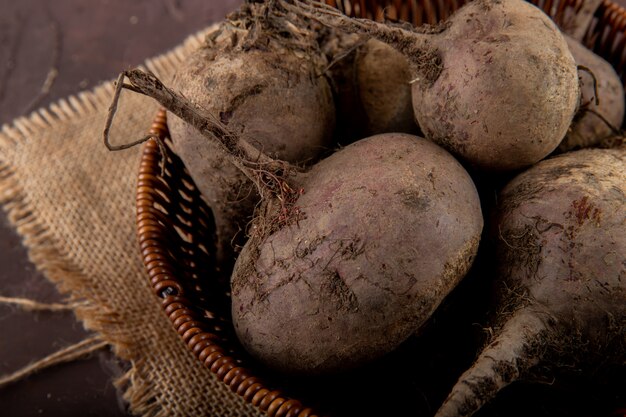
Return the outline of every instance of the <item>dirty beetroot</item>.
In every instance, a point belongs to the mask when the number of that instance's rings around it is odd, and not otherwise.
[[[500,292],[496,306],[499,310],[494,326],[496,332],[492,340],[482,351],[472,366],[461,376],[436,416],[441,417],[471,416],[509,384],[518,380],[537,378],[540,366],[552,371],[561,367],[591,369],[599,364],[606,366],[622,364],[626,352],[626,230],[626,146],[614,149],[581,150],[540,162],[511,181],[501,192],[492,233],[497,242],[497,261]]]
[[[509,171],[527,167],[548,156],[558,145],[567,132],[578,106],[580,93],[576,65],[563,36],[551,19],[536,7],[523,0],[478,0],[467,3],[442,24],[435,26],[388,25],[370,20],[349,18],[328,5],[304,0],[295,0],[292,5],[282,0],[290,10],[350,33],[362,33],[376,38],[398,49],[409,61],[412,79],[412,98],[414,115],[424,135],[447,149],[460,158],[481,169],[491,171]]]
[[[355,142],[313,166],[297,183],[306,191],[294,203],[304,215],[258,241],[254,238],[248,241],[236,263],[232,279],[232,304],[233,320],[238,336],[248,351],[268,365],[289,372],[325,373],[355,367],[391,351],[423,325],[443,299],[468,271],[477,250],[483,223],[479,199],[471,178],[456,160],[444,150],[424,139],[405,134],[383,134]]]

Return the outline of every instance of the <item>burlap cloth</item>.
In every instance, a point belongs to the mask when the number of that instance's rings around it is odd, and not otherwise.
[[[188,351],[163,312],[149,285],[139,253],[135,232],[135,186],[139,163],[140,147],[112,154],[103,145],[102,132],[113,92],[113,83],[109,82],[89,92],[82,92],[2,127],[0,134],[0,201],[28,249],[31,261],[72,300],[82,302],[74,311],[86,328],[91,329],[112,345],[115,354],[131,363],[131,369],[117,382],[133,414],[149,416],[254,416],[262,414],[238,397],[222,384]],[[118,143],[129,142],[146,134],[157,109],[156,103],[145,97],[125,91],[112,129],[112,140]],[[169,80],[180,61],[202,41],[205,31],[190,37],[181,45],[170,52],[147,61],[144,65],[163,80]]]

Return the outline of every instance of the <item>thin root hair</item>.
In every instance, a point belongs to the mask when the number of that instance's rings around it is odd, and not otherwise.
[[[103,140],[105,145],[109,151],[120,151],[135,147],[151,139],[155,140],[159,148],[161,155],[161,160],[160,165],[162,177],[165,173],[165,161],[167,157],[167,151],[162,139],[158,135],[152,134],[147,135],[140,139],[129,143],[118,145],[113,145],[110,140],[110,132],[116,112],[117,112],[119,102],[122,90],[125,88],[135,91],[133,87],[124,83],[124,73],[121,73],[116,81],[114,95],[108,111],[103,134]]]

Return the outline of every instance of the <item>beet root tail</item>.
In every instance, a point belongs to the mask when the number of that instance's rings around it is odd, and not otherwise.
[[[542,356],[541,342],[543,335],[548,329],[539,315],[535,312],[528,309],[523,309],[517,311],[504,325],[499,333],[490,344],[484,348],[470,369],[463,373],[434,417],[470,417],[485,404],[496,396],[499,391],[517,379],[527,370],[538,363]]]

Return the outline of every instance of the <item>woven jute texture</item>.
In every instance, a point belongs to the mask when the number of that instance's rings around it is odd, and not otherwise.
[[[174,330],[152,292],[139,254],[135,232],[135,190],[140,154],[139,147],[122,152],[109,152],[102,143],[102,132],[113,93],[113,81],[88,92],[83,92],[4,126],[0,132],[0,201],[28,249],[31,261],[73,301],[81,301],[75,313],[85,326],[110,343],[116,355],[131,362],[131,370],[117,382],[134,414],[149,416],[257,416],[260,412],[239,398],[217,380],[187,349]],[[156,112],[157,104],[145,97],[124,92],[110,138],[116,143],[126,143],[146,135]],[[182,45],[163,55],[147,61],[144,66],[166,82],[172,76],[178,63],[202,42],[208,29],[188,38]]]

